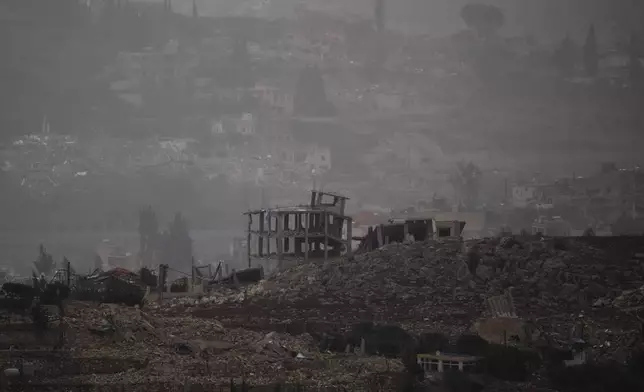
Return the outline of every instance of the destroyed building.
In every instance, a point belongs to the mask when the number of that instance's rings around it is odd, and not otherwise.
[[[341,195],[322,191],[312,191],[310,203],[306,205],[286,207],[277,207],[252,211],[245,213],[248,217],[248,268],[262,266],[267,273],[297,264],[300,259],[307,262],[311,259],[338,257],[342,254],[352,255],[352,218],[344,214],[347,198]]]
[[[406,219],[393,219],[389,220],[389,224],[370,227],[367,231],[366,235],[360,239],[359,251],[368,251],[379,248],[390,243],[398,243],[422,241],[431,239],[436,240],[441,239],[460,238],[467,224],[465,221],[451,220],[438,220],[434,218],[410,218]]]

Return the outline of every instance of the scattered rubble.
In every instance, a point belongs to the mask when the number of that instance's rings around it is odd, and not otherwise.
[[[340,355],[319,352],[314,338],[307,334],[295,336],[274,332],[266,333],[237,328],[225,328],[217,320],[197,318],[186,315],[179,317],[168,317],[159,312],[159,308],[143,309],[109,304],[97,305],[73,301],[69,304],[65,320],[65,345],[68,355],[86,364],[85,368],[44,381],[67,385],[94,383],[99,385],[116,384],[133,384],[149,382],[167,382],[214,386],[227,384],[230,379],[245,380],[252,385],[269,385],[277,382],[321,386],[332,386],[364,383],[370,374],[387,369],[401,371],[402,367],[399,361],[377,358]],[[114,364],[116,358],[123,362],[137,364],[126,371]]]
[[[372,252],[356,255],[352,260],[336,259],[299,265],[255,284],[236,288],[223,285],[216,291],[200,297],[171,298],[162,303],[148,303],[143,308],[71,302],[65,316],[66,344],[74,358],[121,358],[143,364],[133,370],[111,374],[104,372],[70,375],[66,381],[104,383],[185,381],[192,384],[213,385],[233,378],[257,385],[300,382],[322,386],[367,384],[376,374],[401,371],[404,365],[398,360],[350,354],[334,354],[320,350],[319,342],[325,332],[338,333],[361,321],[399,325],[410,333],[440,332],[453,338],[475,327],[477,320],[490,318],[489,299],[501,296],[511,302],[510,318],[517,316],[531,326],[530,338],[554,346],[564,346],[572,340],[583,339],[590,347],[590,356],[626,360],[629,350],[641,340],[638,319],[619,309],[641,306],[644,269],[633,266],[630,254],[637,241],[612,244],[600,238],[571,239],[555,244],[552,239],[488,239],[464,243],[458,240],[427,241],[408,244],[391,244]],[[478,261],[474,272],[470,265],[472,249],[476,249]]]
[[[193,303],[195,316],[210,317],[215,314],[224,324],[275,330],[279,324],[288,324],[283,330],[318,333],[325,329],[341,329],[361,320],[399,324],[413,333],[436,331],[455,337],[470,329],[476,319],[487,316],[485,299],[510,292],[518,317],[532,321],[544,339],[562,344],[570,340],[581,323],[585,326],[586,338],[599,355],[618,355],[617,346],[634,344],[638,327],[635,319],[608,307],[592,306],[600,301],[609,304],[626,290],[642,286],[644,282],[644,269],[633,266],[630,255],[638,246],[638,239],[593,237],[573,239],[525,238],[518,237],[505,239],[492,238],[464,243],[458,240],[431,241],[408,244],[391,244],[371,252],[357,255],[351,260],[339,259],[296,266],[248,288],[244,292],[220,293]],[[472,247],[481,258],[473,275],[467,267]]]

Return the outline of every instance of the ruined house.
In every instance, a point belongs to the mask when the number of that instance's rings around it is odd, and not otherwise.
[[[247,239],[248,247],[248,267],[263,267],[267,274],[295,265],[301,261],[307,262],[311,259],[326,259],[344,254],[350,256],[352,252],[352,218],[345,215],[345,210],[347,198],[341,195],[319,191],[312,191],[310,203],[306,205],[283,207],[276,207],[251,211],[244,214],[248,217]]]

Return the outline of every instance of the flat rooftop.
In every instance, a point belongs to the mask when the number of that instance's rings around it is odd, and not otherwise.
[[[339,217],[343,217],[347,218],[349,217],[337,213],[333,211],[333,207],[324,205],[318,205],[314,207],[306,206],[295,206],[275,207],[263,209],[256,210],[252,210],[244,213],[243,215],[255,215],[263,212],[270,213],[278,214],[301,213],[321,213],[326,212],[326,213],[335,215]]]

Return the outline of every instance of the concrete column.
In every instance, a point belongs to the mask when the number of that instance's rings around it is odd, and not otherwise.
[[[352,257],[352,230],[353,222],[351,218],[347,218],[346,220],[347,228],[346,233],[347,237],[346,250],[346,254],[348,257]]]
[[[252,215],[250,212],[248,215],[248,222],[247,243],[247,256],[248,268],[251,268],[251,240],[252,220]]]
[[[305,262],[308,262],[309,250],[310,250],[309,237],[309,225],[310,221],[309,217],[309,213],[308,212],[304,214],[305,220],[305,224],[304,231],[305,229],[304,246],[304,258]]]
[[[259,226],[258,247],[258,256],[261,257],[263,256],[264,246],[264,242],[263,244],[265,232],[265,211],[261,211],[259,214]]]
[[[327,260],[328,258],[328,224],[329,216],[325,213],[321,215],[324,220],[324,260]]]
[[[284,220],[279,218],[282,216],[278,216],[277,221],[277,231],[276,235],[277,241],[277,245],[278,265],[280,269],[282,267],[283,253],[283,245],[284,235],[283,228]]]

